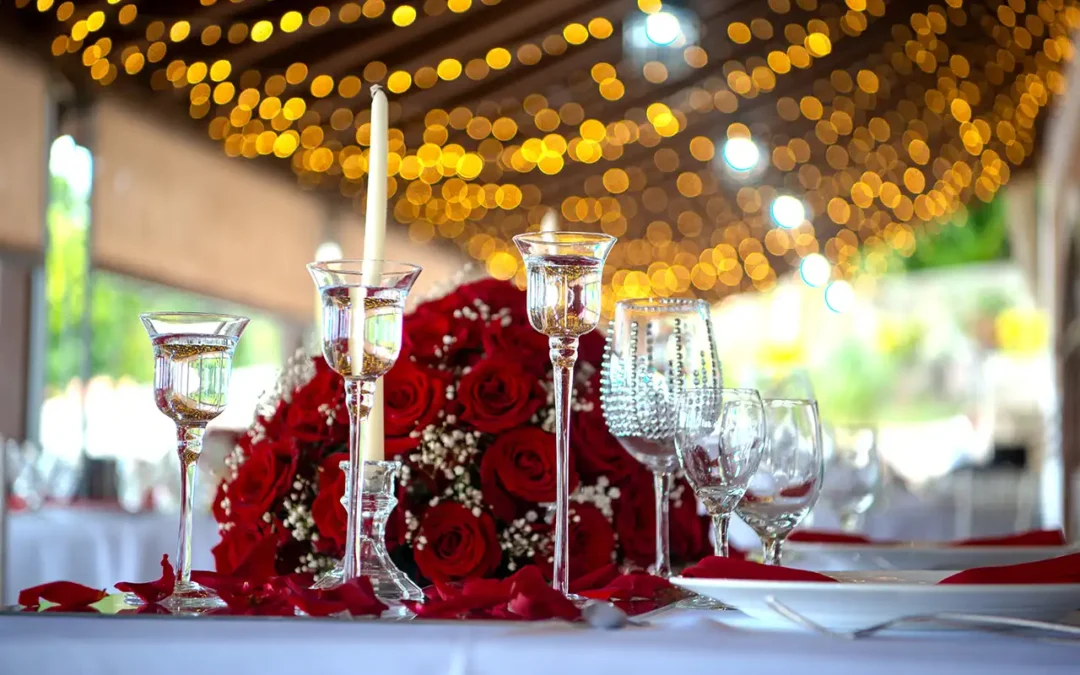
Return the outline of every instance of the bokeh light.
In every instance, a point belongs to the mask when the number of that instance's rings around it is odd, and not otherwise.
[[[736,172],[746,172],[755,168],[758,164],[761,153],[758,145],[748,138],[742,137],[735,137],[727,140],[724,145],[722,153],[725,164]]]
[[[806,220],[806,211],[805,206],[801,200],[789,195],[780,195],[774,200],[770,209],[772,218],[778,226],[787,229],[792,229],[801,225]]]

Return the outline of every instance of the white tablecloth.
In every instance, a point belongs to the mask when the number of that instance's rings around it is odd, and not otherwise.
[[[164,552],[175,558],[179,518],[177,514],[155,513],[133,515],[118,511],[71,508],[47,508],[36,512],[23,511],[10,514],[8,526],[9,545],[7,557],[8,570],[4,573],[4,601],[13,604],[19,590],[49,581],[70,580],[94,587],[111,589],[117,581],[144,581],[160,578],[160,560]],[[195,517],[192,558],[194,569],[213,569],[213,559],[210,550],[219,539],[216,522],[208,514]]]
[[[714,675],[725,672],[743,675],[797,675],[801,673],[829,673],[833,675],[995,675],[1009,673],[1077,673],[1078,647],[975,633],[906,633],[852,642],[800,632],[749,630],[749,619],[737,613],[672,610],[653,618],[654,626],[609,632],[557,623],[512,624],[489,622],[390,622],[240,618],[102,617],[31,615],[0,616],[0,671],[8,675],[68,675],[79,673],[110,675],[246,673],[293,675],[297,673],[384,673],[388,675],[539,675],[582,673],[588,675]]]

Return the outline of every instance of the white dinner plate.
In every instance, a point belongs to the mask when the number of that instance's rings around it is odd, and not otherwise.
[[[784,546],[784,565],[815,570],[953,570],[989,566],[1010,565],[1047,559],[1078,552],[1077,546],[961,546],[919,542],[895,544],[824,543],[789,541]]]
[[[975,584],[935,585],[952,572],[929,571],[868,572],[830,572],[840,583],[709,579],[677,577],[671,579],[672,583],[695,593],[715,599],[772,626],[791,626],[791,622],[779,615],[765,601],[770,597],[829,629],[852,630],[904,616],[946,613],[961,613],[1055,621],[1062,619],[1080,607],[1080,584]],[[934,628],[927,624],[912,624],[912,628]]]

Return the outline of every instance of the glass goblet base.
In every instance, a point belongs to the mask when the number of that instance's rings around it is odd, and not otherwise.
[[[736,609],[721,602],[706,596],[698,595],[694,595],[679,601],[675,606],[681,609],[718,611],[733,611]]]
[[[177,584],[172,595],[161,602],[162,606],[176,614],[199,614],[208,612],[219,608],[226,607],[226,603],[221,599],[215,591],[194,582]]]

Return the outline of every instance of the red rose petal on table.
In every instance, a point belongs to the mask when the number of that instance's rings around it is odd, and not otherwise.
[[[57,581],[43,584],[22,590],[18,596],[18,604],[27,607],[36,607],[43,601],[55,603],[69,609],[84,607],[95,603],[103,599],[108,595],[105,590],[91,588],[84,585],[69,581]]]
[[[361,616],[378,616],[388,608],[375,595],[372,585],[367,577],[357,577],[333,589],[311,589],[309,583],[301,583],[294,579],[287,579],[286,584],[289,598],[293,605],[310,616],[329,616],[344,612],[354,617]]]
[[[657,600],[664,593],[671,591],[674,587],[665,579],[646,573],[634,573],[622,575],[616,578],[602,588],[583,591],[582,595],[593,599],[614,601]]]
[[[570,581],[570,591],[574,593],[581,593],[587,591],[594,591],[603,588],[620,576],[618,568],[613,562]]]
[[[550,587],[540,571],[534,565],[525,568],[506,581],[512,581],[511,594],[507,607],[510,614],[526,620],[543,620],[556,618],[567,620],[575,620],[580,618],[582,611],[561,593]]]
[[[760,580],[802,582],[837,582],[834,578],[814,572],[779,566],[772,566],[744,560],[712,556],[708,556],[695,565],[683,571],[682,576],[693,578]]]
[[[160,579],[150,582],[120,582],[115,584],[115,588],[124,593],[130,593],[135,595],[146,603],[157,603],[172,595],[175,583],[175,571],[168,558],[168,554],[164,554],[161,561],[162,575]]]

